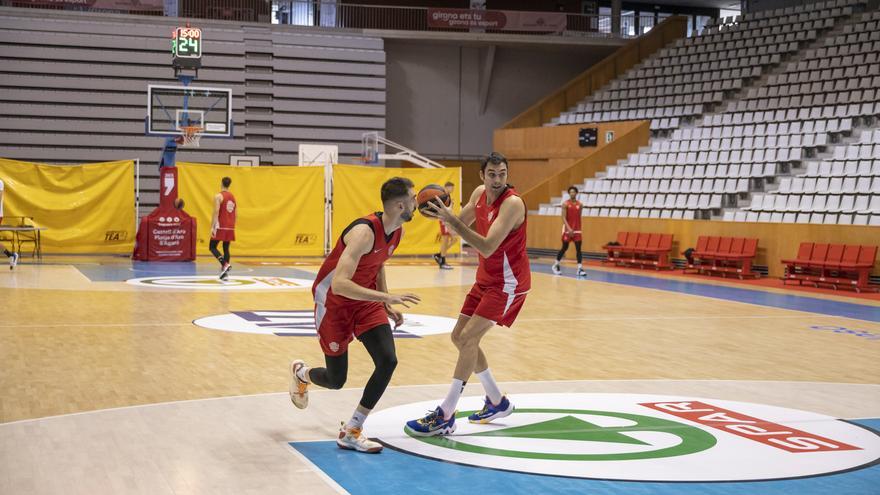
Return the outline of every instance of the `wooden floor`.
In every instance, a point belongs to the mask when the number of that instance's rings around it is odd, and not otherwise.
[[[93,431],[94,425],[76,429],[77,420],[51,424],[24,420],[130,406],[259,394],[281,424],[291,426],[288,436],[303,439],[332,438],[339,421],[347,417],[373,367],[360,345],[352,344],[348,390],[315,394],[323,402],[314,412],[295,411],[286,400],[287,364],[295,357],[314,364],[323,361],[317,341],[311,337],[287,337],[210,330],[193,325],[194,319],[236,311],[312,309],[309,287],[261,291],[209,291],[138,287],[124,282],[127,278],[175,272],[165,264],[133,264],[122,257],[47,257],[41,265],[24,263],[12,271],[0,270],[0,296],[4,312],[0,328],[0,424],[0,459],[18,458],[13,465],[36,478],[0,476],[1,493],[62,493],[65,483],[9,452],[27,433],[47,449]],[[880,417],[880,342],[864,335],[880,335],[880,323],[802,310],[795,310],[629,285],[549,275],[545,261],[536,261],[533,288],[513,329],[494,328],[483,342],[495,377],[511,390],[642,389],[658,382],[666,392],[675,384],[707,393],[720,387],[735,395],[785,397],[787,389],[817,392],[798,395],[797,404],[840,417]],[[397,339],[399,362],[385,406],[415,400],[441,399],[454,367],[455,353],[447,335]],[[455,318],[475,274],[469,262],[445,272],[422,260],[396,260],[387,267],[390,289],[417,292],[423,300],[412,312]],[[313,277],[318,267],[316,260],[234,260],[234,275]],[[170,431],[183,431],[202,408],[215,426],[220,408],[227,408],[235,419],[248,421],[247,404],[226,398],[184,412],[180,403],[162,406]],[[165,493],[133,471],[109,482],[99,491]],[[308,494],[329,491],[332,487],[301,466],[272,483],[306,483]],[[178,473],[188,480],[179,492],[216,493],[192,480],[206,473]],[[231,441],[247,441],[238,437],[260,425],[228,424]],[[103,418],[115,418],[111,431],[138,419],[106,411]],[[198,273],[213,273],[217,264],[204,259],[197,264]],[[862,330],[861,335],[811,329],[817,326]],[[23,492],[3,489],[28,488],[26,479],[38,479],[42,473],[57,482],[36,482]],[[851,299],[851,303],[875,308],[880,316],[880,302]],[[849,301],[844,295],[806,296],[836,302]],[[695,283],[716,286],[725,284],[699,279]],[[27,425],[44,425],[45,430],[27,430]],[[245,479],[243,486],[261,492]],[[279,486],[263,486],[267,493]]]

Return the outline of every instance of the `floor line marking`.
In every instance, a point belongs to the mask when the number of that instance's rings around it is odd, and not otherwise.
[[[328,474],[315,464],[306,456],[291,445],[291,443],[298,443],[302,441],[297,441],[295,442],[284,442],[286,447],[290,450],[314,473],[338,493],[346,495],[350,493],[346,490],[334,480]]]
[[[813,314],[803,315],[693,315],[671,316],[635,316],[631,315],[599,317],[565,318],[520,318],[516,321],[605,321],[628,320],[689,320],[696,319],[700,320],[715,319],[795,319],[818,318],[830,318],[853,319],[848,317],[831,315]],[[192,326],[192,322],[180,323],[169,322],[167,323],[80,323],[0,325],[0,328],[33,328],[56,327],[137,327],[172,326]]]
[[[863,387],[877,387],[880,391],[880,384],[875,384],[844,382],[807,381],[791,380],[753,380],[719,379],[631,378],[629,379],[578,380],[551,380],[509,381],[499,382],[500,385],[509,384],[554,384],[577,383],[592,384],[622,382],[659,382],[663,383],[680,382],[696,382],[700,383],[711,382],[772,383],[808,384],[829,385],[839,385]],[[281,392],[266,392],[262,393],[176,400],[145,404],[138,404],[41,417],[17,420],[0,424],[0,428],[5,426],[51,419],[57,419],[74,416],[122,410],[194,402],[221,400],[279,395],[289,396],[288,390]],[[448,382],[441,383],[389,386],[388,389],[399,389],[437,387],[443,386],[448,388]],[[346,387],[338,390],[324,389],[311,390],[310,394],[336,393],[341,390],[354,392],[362,391],[365,387]]]

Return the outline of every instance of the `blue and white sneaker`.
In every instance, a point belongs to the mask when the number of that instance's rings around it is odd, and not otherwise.
[[[10,271],[11,270],[15,268],[15,267],[18,263],[19,258],[19,254],[17,253],[13,253],[9,258]]]
[[[444,419],[444,413],[439,406],[435,410],[428,413],[425,417],[407,422],[406,427],[411,433],[417,436],[426,436],[447,435],[452,433],[456,430],[455,419],[455,413],[447,420]]]
[[[515,408],[512,403],[508,400],[506,396],[503,396],[499,404],[493,405],[489,398],[486,397],[483,409],[468,416],[469,422],[474,423],[486,424],[493,420],[509,416],[513,412]]]

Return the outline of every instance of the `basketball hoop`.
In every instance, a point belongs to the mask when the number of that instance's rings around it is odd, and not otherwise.
[[[362,161],[366,164],[377,164],[379,161],[379,149],[378,132],[369,132],[362,135]]]
[[[200,140],[204,127],[200,126],[181,126],[182,135],[177,140],[179,146],[184,147],[200,147]]]

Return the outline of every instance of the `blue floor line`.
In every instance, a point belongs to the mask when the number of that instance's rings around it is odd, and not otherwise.
[[[795,295],[781,294],[773,292],[700,283],[688,282],[668,278],[654,277],[587,269],[587,280],[654,289],[759,305],[856,319],[875,322],[880,322],[880,306],[874,306]],[[552,274],[551,265],[540,263],[532,263],[531,268],[533,272]],[[577,278],[574,270],[564,268],[562,277]]]
[[[411,493],[437,493],[526,494],[531,495],[547,493],[606,495],[876,495],[880,492],[880,464],[852,471],[822,476],[784,480],[753,482],[688,483],[630,482],[566,478],[485,469],[422,458],[386,448],[380,455],[368,455],[339,449],[332,440],[312,442],[290,442],[292,446],[352,495],[368,494],[373,495]],[[880,429],[880,418],[851,421],[857,424]]]

